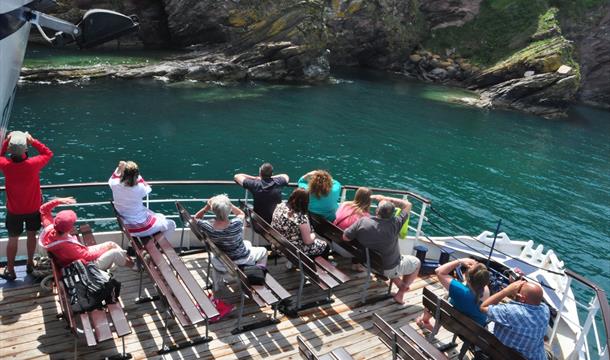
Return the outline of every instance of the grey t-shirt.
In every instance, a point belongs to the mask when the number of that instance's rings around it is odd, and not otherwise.
[[[366,247],[380,252],[384,261],[384,270],[390,270],[400,264],[401,256],[398,243],[398,235],[401,228],[408,218],[410,212],[403,210],[398,215],[388,219],[383,219],[376,217],[365,217],[361,218],[344,231],[344,235],[351,240],[356,240],[362,245]]]

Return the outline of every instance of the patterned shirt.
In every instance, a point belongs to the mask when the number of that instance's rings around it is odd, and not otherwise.
[[[549,323],[550,313],[549,309],[546,304],[532,305],[511,301],[509,303],[489,306],[488,311],[488,320],[494,322],[493,333],[503,344],[520,352],[529,360],[546,360],[546,356],[544,346],[544,338]]]
[[[322,254],[327,246],[326,242],[316,238],[313,244],[305,244],[302,240],[300,229],[300,224],[309,224],[311,233],[313,233],[307,214],[293,213],[289,214],[290,211],[285,202],[277,205],[273,214],[271,226],[275,229],[285,238],[289,241],[294,244],[306,254],[312,256],[316,256]]]
[[[249,256],[250,252],[246,247],[243,240],[243,222],[241,218],[237,217],[231,220],[228,227],[224,229],[215,229],[212,222],[205,220],[198,220],[197,223],[201,231],[205,233],[216,246],[228,256],[231,260],[238,260]]]

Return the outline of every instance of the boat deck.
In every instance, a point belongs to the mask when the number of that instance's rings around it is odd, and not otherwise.
[[[423,287],[432,286],[439,293],[445,292],[434,277],[418,278],[405,298],[406,305],[398,305],[389,299],[366,305],[359,304],[361,290],[366,274],[345,270],[353,279],[336,289],[333,296],[334,303],[302,311],[297,319],[280,315],[280,323],[237,335],[232,335],[231,330],[236,327],[237,310],[217,323],[210,325],[211,342],[167,354],[163,358],[182,359],[300,359],[298,352],[297,335],[303,336],[319,355],[341,346],[356,359],[391,359],[391,352],[378,338],[372,324],[372,313],[378,313],[396,329],[407,324],[421,332],[414,322],[423,310],[421,300]],[[0,358],[37,359],[63,359],[74,358],[75,339],[65,327],[65,321],[56,318],[60,308],[55,295],[42,290],[39,285],[25,285],[0,288]],[[162,358],[157,353],[164,343],[179,342],[204,334],[205,326],[183,330],[173,319],[164,327],[164,316],[160,311],[160,302],[136,304],[139,277],[137,273],[126,269],[121,269],[115,273],[122,286],[121,299],[133,332],[125,338],[126,349],[135,359]],[[79,358],[98,359],[122,353],[120,338],[104,342],[93,348],[88,348],[82,335],[77,342]],[[275,265],[273,260],[269,260],[269,272],[292,294],[296,294],[298,283],[297,270],[286,270],[284,258],[280,258]],[[200,284],[204,284],[207,265],[207,255],[202,253],[182,257],[186,264]],[[244,325],[272,313],[271,308],[263,308],[264,315],[252,301],[246,301]],[[230,285],[219,293],[221,299],[237,305],[239,298]],[[322,297],[323,293],[314,285],[305,285],[305,301]],[[372,280],[369,297],[383,294],[387,289],[385,283]],[[436,340],[445,343],[451,340],[452,335],[441,328]],[[154,295],[154,288],[149,278],[144,276],[145,290]],[[349,269],[350,261],[346,259],[338,259],[340,268]],[[457,358],[457,351],[454,347],[448,354],[450,358]]]

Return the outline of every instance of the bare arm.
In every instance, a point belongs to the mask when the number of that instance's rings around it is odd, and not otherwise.
[[[384,196],[382,195],[373,195],[372,194],[371,199],[379,202],[382,201],[386,201],[390,202],[402,210],[404,210],[410,212],[412,205],[408,200]]]
[[[245,213],[239,208],[234,205],[230,205],[232,206],[232,212],[235,216],[240,218],[243,220],[245,217]]]
[[[209,201],[206,205],[195,214],[194,218],[199,219],[203,219],[205,213],[209,211],[211,207],[210,208]]]
[[[315,239],[315,233],[311,232],[310,224],[307,222],[308,223],[300,224],[299,226],[301,235],[303,242],[307,245],[314,243]]]
[[[520,280],[521,281],[516,281],[512,283],[500,291],[493,295],[489,297],[481,304],[480,309],[482,313],[487,313],[490,305],[495,305],[499,303],[506,297],[514,297],[518,293],[520,288],[526,281]]]
[[[234,175],[234,181],[241,186],[243,186],[243,184],[244,180],[249,179],[257,179],[257,177],[242,173],[237,173],[239,174]]]
[[[453,271],[459,266],[462,265],[472,266],[477,263],[474,259],[458,259],[447,263],[437,268],[435,272],[441,284],[444,288],[449,289],[450,284],[453,279],[453,277],[449,274]]]

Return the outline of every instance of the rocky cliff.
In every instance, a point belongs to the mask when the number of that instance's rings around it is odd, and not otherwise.
[[[560,116],[569,104],[576,99],[603,106],[610,106],[610,45],[609,41],[610,7],[605,0],[291,0],[276,1],[266,0],[237,1],[213,0],[63,0],[59,11],[61,16],[73,19],[80,9],[92,7],[110,8],[139,15],[141,26],[139,41],[146,47],[176,47],[193,49],[191,53],[153,65],[95,69],[30,70],[23,73],[28,78],[98,76],[139,77],[162,76],[169,79],[224,80],[319,81],[328,78],[331,65],[364,66],[401,72],[425,81],[447,82],[472,88],[481,94],[481,104],[513,108],[548,117]]]

